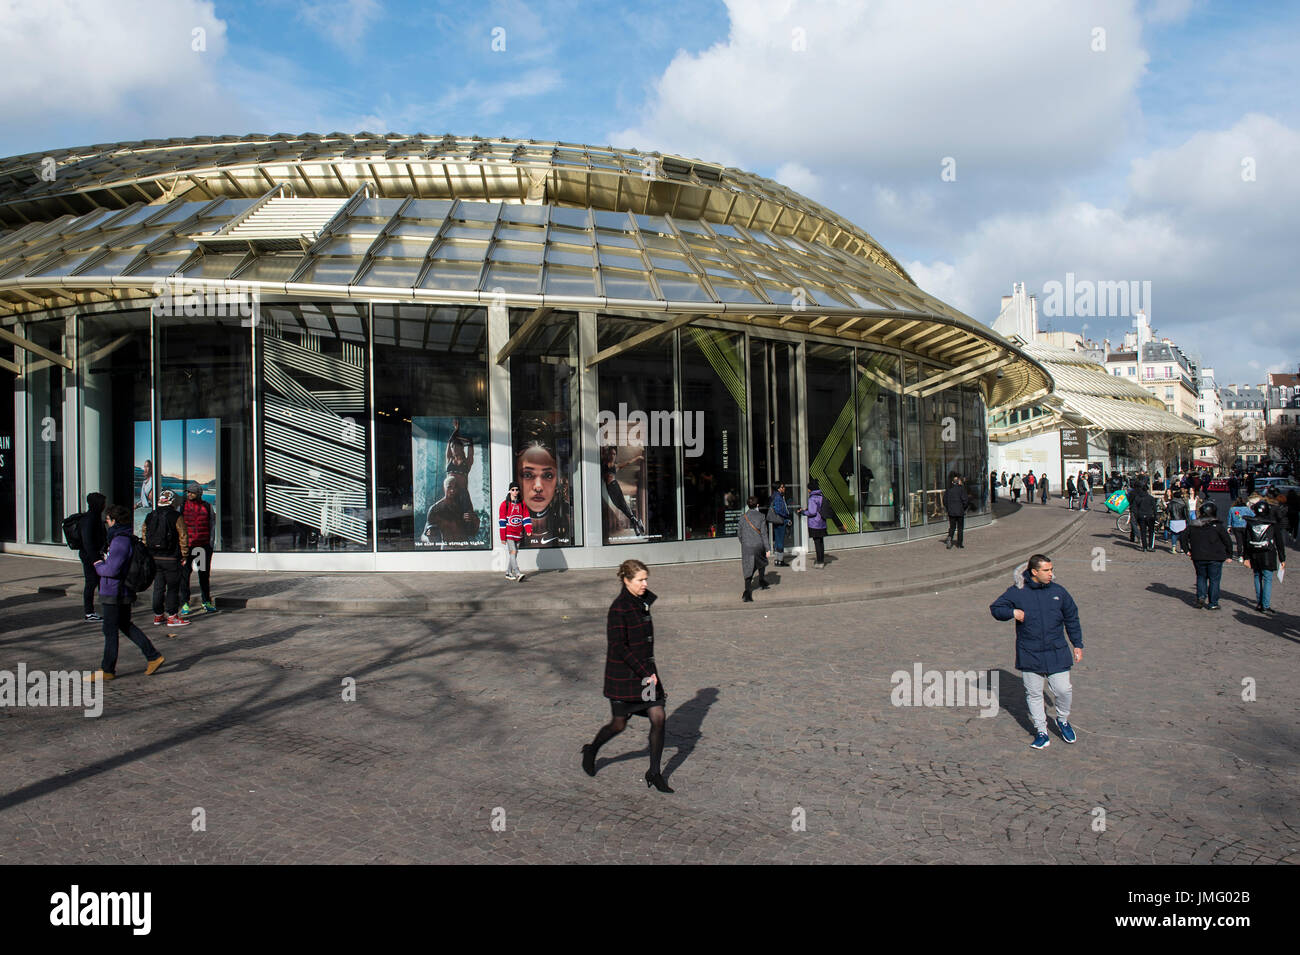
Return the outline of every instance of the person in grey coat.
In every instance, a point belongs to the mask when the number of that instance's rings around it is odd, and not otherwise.
[[[765,570],[770,554],[765,534],[766,523],[763,515],[758,509],[758,499],[751,495],[747,501],[747,509],[742,515],[738,528],[738,535],[741,548],[742,570],[745,580],[745,589],[741,599],[746,602],[752,602],[752,578],[757,570],[760,589],[767,589],[769,585],[765,578]]]

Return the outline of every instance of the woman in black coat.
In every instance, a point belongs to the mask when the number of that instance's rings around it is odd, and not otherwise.
[[[663,778],[660,766],[664,741],[666,693],[658,676],[654,655],[654,641],[650,607],[658,597],[647,589],[648,569],[641,561],[630,559],[621,563],[617,575],[623,584],[609,611],[607,621],[607,653],[603,694],[611,701],[611,721],[600,729],[592,743],[582,746],[582,767],[590,777],[596,774],[595,759],[600,746],[625,729],[628,715],[642,715],[650,721],[649,741],[650,767],[645,776],[646,784],[666,793],[674,792]]]

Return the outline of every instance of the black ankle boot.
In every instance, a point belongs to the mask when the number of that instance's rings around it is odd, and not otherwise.
[[[652,773],[648,770],[645,775],[645,780],[648,788],[652,786],[662,793],[672,793],[676,792],[667,783],[661,773]]]
[[[594,745],[586,744],[581,748],[582,758],[582,767],[585,773],[593,778],[596,774],[595,764],[596,752]]]

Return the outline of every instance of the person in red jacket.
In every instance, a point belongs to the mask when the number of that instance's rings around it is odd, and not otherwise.
[[[658,674],[654,654],[654,636],[650,607],[657,598],[648,588],[648,570],[645,564],[634,558],[621,563],[617,573],[622,585],[609,610],[607,621],[607,653],[603,694],[610,700],[611,721],[600,729],[593,742],[582,747],[582,768],[590,777],[596,774],[595,756],[602,745],[625,729],[628,715],[641,715],[649,720],[650,767],[645,776],[647,787],[654,786],[659,792],[672,793],[661,772],[661,759],[664,742],[666,693]]]
[[[187,531],[188,543],[183,564],[180,570],[180,587],[181,617],[188,616],[198,609],[197,602],[191,605],[190,574],[197,568],[203,609],[210,614],[218,611],[212,600],[210,586],[210,567],[213,554],[213,537],[214,511],[211,505],[202,498],[203,487],[194,481],[187,488],[186,499],[182,505],[181,512]]]
[[[532,523],[530,512],[521,500],[521,488],[518,482],[511,482],[506,499],[500,505],[498,518],[500,539],[506,546],[509,556],[509,564],[506,574],[507,579],[519,582],[525,579],[525,575],[520,572],[517,561],[518,544],[525,534],[531,533]]]

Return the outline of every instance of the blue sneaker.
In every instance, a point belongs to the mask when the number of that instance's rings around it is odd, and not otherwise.
[[[1048,747],[1050,744],[1050,739],[1046,733],[1038,733],[1031,744],[1031,748],[1038,750]]]
[[[1057,719],[1058,728],[1064,741],[1068,743],[1072,743],[1076,742],[1077,737],[1073,729],[1067,721]]]

